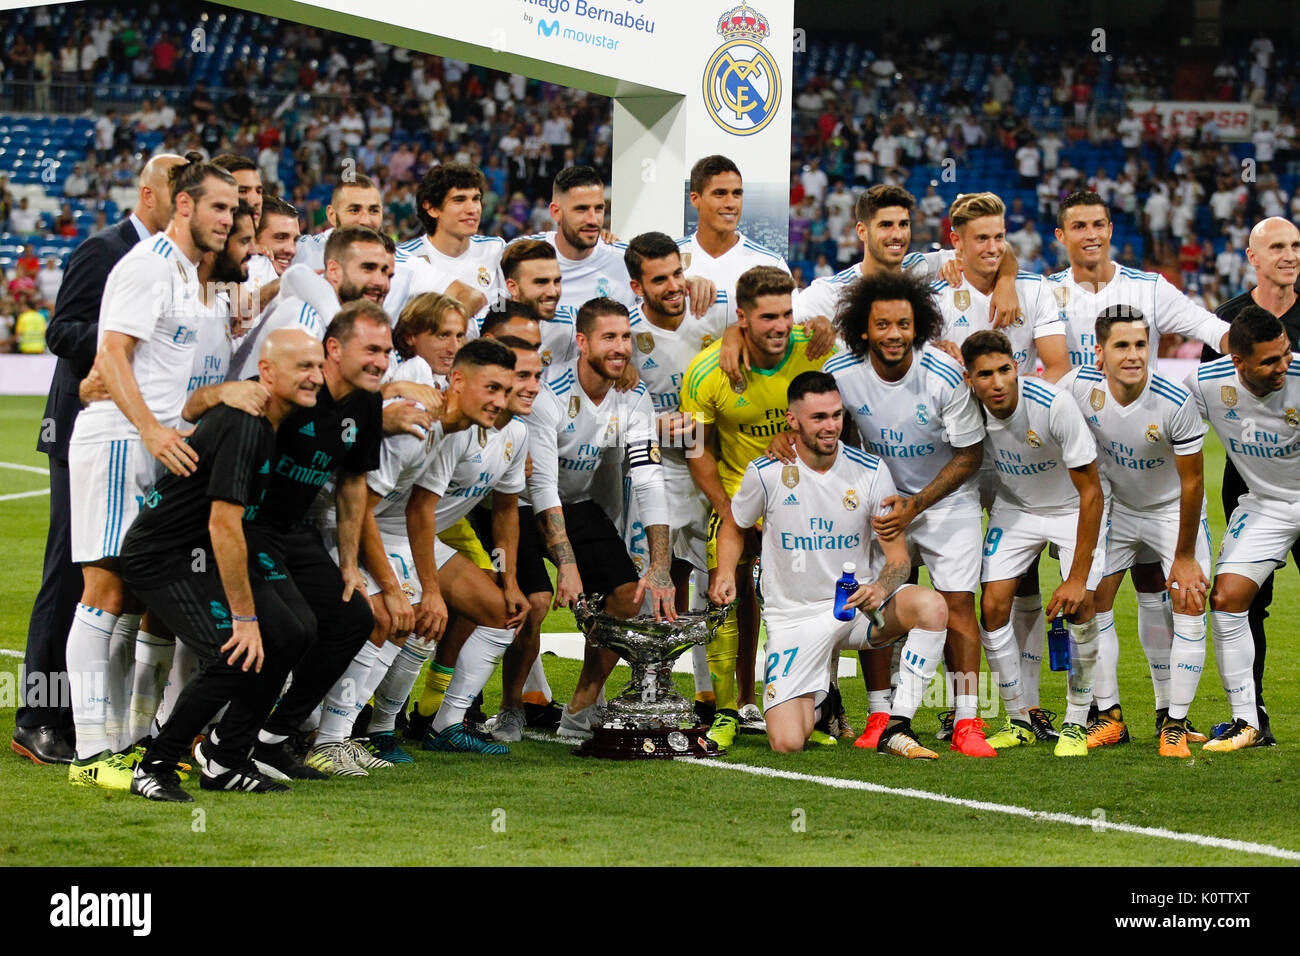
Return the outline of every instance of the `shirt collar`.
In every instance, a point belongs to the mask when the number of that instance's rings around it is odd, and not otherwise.
[[[151,237],[153,234],[143,222],[133,213],[129,216],[129,220],[135,229],[140,240],[143,241]]]

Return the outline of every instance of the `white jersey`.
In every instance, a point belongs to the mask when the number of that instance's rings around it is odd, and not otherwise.
[[[525,489],[525,462],[527,455],[528,430],[523,419],[514,418],[502,429],[474,426],[447,437],[435,448],[424,471],[415,481],[420,487],[440,496],[436,512],[436,527],[445,530],[467,515],[494,490],[509,494],[519,494]]]
[[[214,321],[204,323],[199,327],[186,394],[187,398],[200,388],[225,382],[229,375],[233,350],[233,344],[228,323]]]
[[[499,237],[473,235],[470,239],[467,249],[458,257],[448,256],[438,250],[426,234],[398,244],[398,254],[424,260],[438,272],[482,293],[488,302],[476,317],[482,317],[496,303],[508,298],[500,268],[501,255],[506,243]]]
[[[633,343],[632,361],[636,364],[641,382],[646,384],[656,414],[679,411],[682,382],[687,368],[700,351],[721,337],[727,325],[725,304],[727,293],[719,289],[719,301],[701,318],[694,318],[688,306],[676,330],[665,329],[649,321],[638,306],[630,311],[630,320]]]
[[[667,524],[667,510],[659,451],[655,439],[654,416],[648,392],[643,382],[625,393],[611,388],[599,406],[587,396],[578,380],[576,362],[552,369],[537,398],[527,422],[533,470],[527,485],[529,499],[536,513],[593,498],[596,472],[606,448],[625,448],[630,466],[628,472],[645,525]]]
[[[794,318],[796,323],[805,323],[818,315],[834,320],[843,296],[854,281],[863,277],[858,263],[833,275],[814,279],[805,290],[797,292],[794,303]],[[943,263],[956,256],[952,249],[928,253],[912,253],[905,256],[901,266],[902,270],[927,280],[935,280]]]
[[[448,386],[446,377],[435,373],[424,359],[417,355],[403,360],[397,352],[393,351],[390,355],[389,366],[381,380],[381,386],[396,381],[410,382],[444,389]]]
[[[385,437],[382,442],[379,467],[367,473],[367,486],[382,499],[375,506],[374,512],[377,526],[382,534],[404,538],[408,536],[405,512],[411,491],[417,480],[427,467],[434,449],[446,441],[440,423],[435,423],[424,439],[405,433]]]
[[[295,252],[291,265],[302,264],[317,272],[323,271],[325,264],[324,252],[326,243],[334,228],[331,227],[318,234],[300,235],[296,243]]]
[[[1201,415],[1217,433],[1230,459],[1254,496],[1295,504],[1300,486],[1300,356],[1293,354],[1283,388],[1260,399],[1240,380],[1229,355],[1202,365],[1187,377],[1186,383]]]
[[[217,295],[210,306],[202,303],[196,265],[188,260],[165,234],[138,242],[110,271],[101,300],[97,339],[101,346],[108,331],[122,333],[138,340],[131,359],[131,370],[145,404],[157,421],[170,428],[178,425],[186,397],[200,328],[210,323],[228,327],[230,306],[224,295]],[[76,443],[140,438],[137,430],[110,398],[91,403],[78,414],[72,440]]]
[[[707,253],[698,243],[698,231],[676,242],[681,255],[684,274],[688,277],[698,276],[712,281],[720,294],[725,292],[730,308],[728,325],[736,320],[735,307],[736,300],[735,293],[736,282],[743,273],[756,266],[764,265],[777,267],[789,274],[791,270],[783,257],[751,240],[737,230],[736,236],[738,241],[728,250],[716,258]]]
[[[579,349],[576,340],[576,309],[562,305],[557,307],[554,318],[540,320],[538,324],[541,338],[539,353],[544,367],[548,369],[553,365],[557,367],[576,361],[579,356]]]
[[[1059,317],[1065,325],[1071,366],[1096,365],[1096,345],[1095,324],[1097,316],[1108,307],[1118,305],[1136,308],[1145,317],[1152,346],[1149,362],[1154,368],[1157,364],[1155,345],[1162,334],[1173,333],[1208,344],[1217,351],[1229,324],[1195,303],[1176,290],[1161,274],[1141,271],[1112,263],[1116,269],[1111,281],[1095,293],[1074,280],[1072,270],[1068,269],[1049,278]]]
[[[913,495],[929,484],[952,457],[952,449],[978,444],[983,439],[985,430],[979,407],[962,377],[961,367],[946,354],[928,345],[913,354],[911,365],[901,380],[887,383],[875,372],[869,357],[859,358],[849,353],[832,357],[822,369],[836,379],[846,412],[853,417],[865,450],[885,460],[894,484],[905,494]],[[974,477],[939,503],[936,508],[978,503],[977,481]]]
[[[557,249],[555,232],[546,232],[523,237],[532,240],[543,240],[555,247],[561,274],[561,295],[559,306],[569,307],[575,315],[584,303],[596,297],[609,297],[621,303],[630,310],[637,304],[637,297],[631,292],[630,281],[624,260],[626,243],[607,243],[601,239],[587,257],[578,260],[568,259]]]
[[[272,260],[266,256],[259,254],[250,257],[248,261],[249,278],[246,283],[250,291],[254,291],[279,279],[279,275]]]
[[[1048,282],[1040,276],[1020,271],[1014,281],[1021,312],[1010,325],[1000,330],[1011,342],[1020,375],[1034,375],[1037,370],[1037,340],[1049,336],[1066,334],[1065,325],[1061,322]],[[974,332],[992,329],[989,317],[991,296],[983,294],[968,281],[955,288],[941,280],[931,285],[934,297],[945,322],[941,337],[959,346]]]
[[[263,344],[271,332],[285,328],[300,328],[317,339],[323,339],[328,323],[324,317],[307,302],[293,295],[280,294],[269,308],[269,312],[241,339],[236,347],[229,380],[240,380],[258,375],[258,361]]]
[[[1116,502],[1132,511],[1151,511],[1178,504],[1182,493],[1175,456],[1200,453],[1206,428],[1189,392],[1152,370],[1141,395],[1127,406],[1120,405],[1108,387],[1103,372],[1087,366],[1073,369],[1057,383],[1057,389],[1071,393],[1096,441],[1101,474]]]
[[[889,473],[876,456],[839,444],[835,460],[827,471],[819,474],[801,461],[790,466],[766,457],[750,461],[730,505],[733,518],[741,529],[750,528],[762,520],[761,583],[765,612],[805,610],[810,603],[832,599],[845,561],[857,564],[860,582],[870,566],[871,518],[884,514],[880,503],[896,491]]]
[[[430,292],[444,294],[454,279],[451,275],[432,265],[423,258],[412,256],[399,250],[394,259],[394,271],[390,278],[390,289],[382,305],[395,327],[403,310],[410,301],[422,294]]]
[[[1016,409],[1006,420],[987,415],[985,453],[992,466],[996,480],[996,498],[991,511],[996,511],[1005,505],[1039,514],[1060,514],[1077,512],[1080,498],[1067,471],[1097,460],[1096,444],[1071,394],[1039,380],[1020,378],[1018,382],[1018,400]]]

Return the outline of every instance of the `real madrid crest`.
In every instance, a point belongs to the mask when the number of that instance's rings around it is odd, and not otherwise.
[[[487,443],[487,434],[486,429],[482,426],[477,426],[477,440],[480,447],[481,448],[485,447]]]
[[[550,366],[552,359],[552,355],[551,350],[547,349],[542,351],[541,356],[543,366]]]
[[[572,395],[569,401],[568,410],[568,414],[571,419],[577,417],[580,409],[580,401],[577,395]]]
[[[929,420],[929,414],[926,404],[921,403],[916,406],[915,415],[915,420],[917,425],[924,426],[928,424]]]
[[[1018,309],[1016,315],[1011,322],[1011,326],[1015,328],[1022,328],[1025,323],[1024,312]]]
[[[782,483],[787,487],[791,489],[798,485],[800,479],[798,467],[794,465],[785,465],[782,470]]]
[[[661,463],[661,453],[660,446],[656,443],[652,443],[649,452],[649,456],[652,462],[657,463]]]
[[[1160,433],[1157,425],[1155,423],[1148,425],[1145,434],[1145,440],[1149,443],[1158,443],[1161,439]]]
[[[710,345],[714,340],[712,336],[708,335],[704,335],[701,339],[701,343],[700,348],[702,350]]]
[[[1284,420],[1291,428],[1300,428],[1300,413],[1295,408],[1287,407],[1284,412]]]
[[[491,283],[491,277],[486,267],[480,266],[477,273],[477,282],[481,288],[488,288]]]
[[[1235,386],[1227,385],[1221,386],[1221,400],[1224,405],[1229,408],[1234,407],[1237,403],[1237,392]]]
[[[963,312],[969,308],[971,299],[969,291],[964,289],[954,290],[953,297],[953,304],[956,309]]]
[[[652,352],[655,346],[655,340],[652,334],[648,332],[637,333],[635,340],[638,350],[644,353],[648,353]]]
[[[1033,448],[1039,448],[1042,444],[1041,440],[1034,430],[1029,429],[1026,436],[1026,441],[1029,446]]]
[[[612,439],[617,436],[619,428],[619,418],[615,415],[609,419],[604,435],[605,439]]]
[[[1104,406],[1106,398],[1105,392],[1101,389],[1093,388],[1090,394],[1090,406],[1095,411],[1100,411]]]
[[[851,512],[857,510],[859,503],[855,489],[850,488],[845,492],[842,503],[845,509]]]
[[[504,447],[504,457],[507,462],[511,461],[513,450],[513,443],[511,440],[507,440]]]
[[[782,79],[776,61],[762,44],[772,31],[766,17],[743,3],[721,15],[715,32],[724,39],[722,45],[714,52],[704,70],[703,92],[706,109],[716,124],[728,133],[743,136],[754,134],[765,128],[778,112],[782,97]]]

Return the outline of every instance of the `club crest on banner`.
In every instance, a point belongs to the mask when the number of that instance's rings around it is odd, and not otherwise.
[[[782,93],[782,80],[775,60],[762,44],[772,31],[766,17],[744,3],[722,14],[715,29],[724,40],[706,65],[703,80],[703,96],[706,109],[717,125],[734,135],[745,136],[754,134],[766,127],[779,110]]]

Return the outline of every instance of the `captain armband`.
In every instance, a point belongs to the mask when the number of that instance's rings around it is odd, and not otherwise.
[[[630,468],[634,468],[639,466],[656,465],[661,464],[661,454],[659,444],[651,439],[627,444],[627,461]]]

